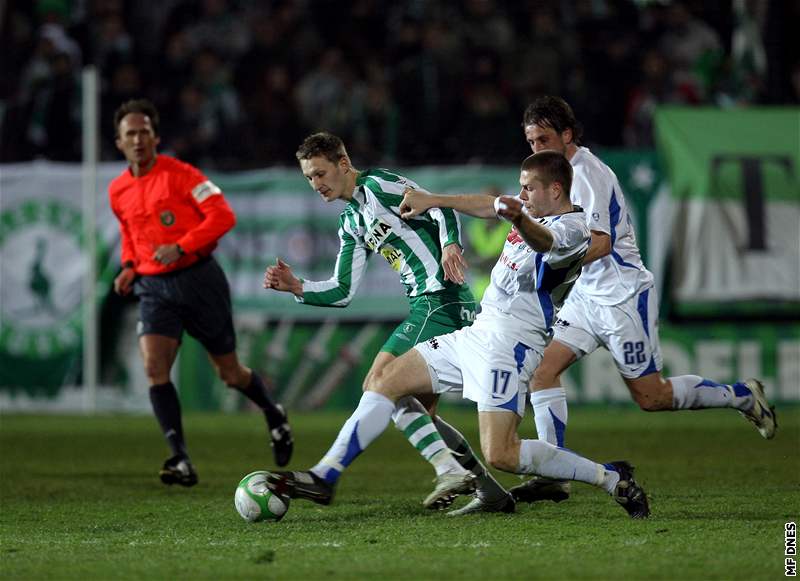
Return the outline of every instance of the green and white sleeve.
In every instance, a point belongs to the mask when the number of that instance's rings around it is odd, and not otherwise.
[[[351,231],[353,216],[347,216],[343,214],[340,218],[338,234],[340,241],[340,247],[333,275],[330,279],[323,281],[303,281],[303,296],[295,299],[299,302],[316,306],[339,307],[346,307],[355,294],[364,275],[367,258],[367,249],[362,240]]]
[[[457,214],[453,209],[447,208],[431,208],[428,212],[431,218],[437,222],[439,226],[439,237],[442,249],[451,244],[457,244],[463,249],[463,245],[461,239],[461,227],[460,220]]]

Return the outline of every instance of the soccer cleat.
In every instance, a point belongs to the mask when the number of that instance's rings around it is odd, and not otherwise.
[[[770,406],[766,398],[764,391],[763,384],[756,379],[751,378],[744,382],[745,386],[751,391],[754,399],[754,405],[748,412],[740,411],[741,415],[755,425],[759,433],[766,439],[772,439],[775,435],[778,426],[776,414],[774,406]]]
[[[161,480],[165,485],[179,484],[186,487],[191,487],[198,483],[198,476],[193,466],[186,456],[176,455],[166,460],[159,474]]]
[[[444,509],[450,506],[457,496],[464,494],[470,494],[476,490],[476,476],[470,472],[460,473],[448,473],[450,472],[438,476],[434,479],[435,487],[433,491],[427,496],[423,502],[423,506],[429,509],[439,510]]]
[[[549,500],[557,503],[568,499],[570,494],[570,483],[566,481],[555,480],[536,476],[526,482],[511,488],[509,491],[515,501],[530,503],[543,500]]]
[[[312,473],[308,471],[277,471],[268,473],[267,480],[268,487],[276,493],[294,498],[300,498],[309,500],[318,504],[330,505],[334,497],[335,487]]]
[[[606,464],[617,471],[620,479],[616,485],[612,495],[615,501],[624,508],[631,518],[638,519],[648,518],[650,512],[648,499],[644,490],[634,479],[634,467],[625,461],[617,461]]]
[[[283,415],[283,423],[276,427],[269,430],[271,440],[270,444],[273,449],[275,461],[278,466],[286,466],[289,462],[291,458],[293,450],[293,440],[290,426],[288,422],[288,416],[283,407],[279,404],[275,405]]]
[[[480,492],[474,495],[472,500],[460,509],[456,509],[446,512],[447,516],[460,516],[478,513],[515,513],[516,503],[513,497],[509,494],[502,498],[496,501],[490,502],[481,497]]]

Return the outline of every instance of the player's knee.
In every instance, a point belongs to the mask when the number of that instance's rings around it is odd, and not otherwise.
[[[656,394],[643,393],[635,393],[633,396],[635,401],[642,411],[653,412],[662,411],[666,409],[670,409],[670,406],[666,405],[664,400]]]
[[[547,364],[540,364],[536,369],[533,376],[533,386],[539,388],[546,388],[555,385],[560,385],[559,376],[555,367]]]
[[[371,391],[380,393],[384,393],[386,375],[383,368],[372,371],[364,380],[363,391]]]
[[[483,452],[486,462],[492,467],[496,469],[508,472],[515,472],[518,464],[518,458],[514,457],[513,456],[508,448],[504,446],[493,446],[491,445],[484,448]]]

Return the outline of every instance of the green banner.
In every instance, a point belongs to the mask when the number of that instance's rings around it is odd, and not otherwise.
[[[688,109],[667,107],[658,110],[655,118],[659,150],[664,159],[671,189],[671,220],[663,219],[660,224],[671,236],[671,297],[677,314],[712,316],[739,314],[800,316],[800,108],[757,108],[725,111],[697,108]]]

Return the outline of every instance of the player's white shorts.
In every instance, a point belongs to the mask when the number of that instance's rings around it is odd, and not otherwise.
[[[472,327],[466,327],[448,334],[432,338],[413,347],[426,359],[434,393],[438,394],[451,391],[462,391],[462,397],[477,402],[479,411],[509,411],[524,416],[526,398],[529,379],[541,359],[541,352],[503,334]]]
[[[655,288],[651,287],[639,292],[623,303],[611,306],[599,305],[579,294],[573,293],[567,300],[559,312],[554,327],[554,339],[571,348],[579,358],[603,346],[610,352],[622,376],[629,379],[641,377],[662,369],[662,360],[658,332],[658,298]]]

